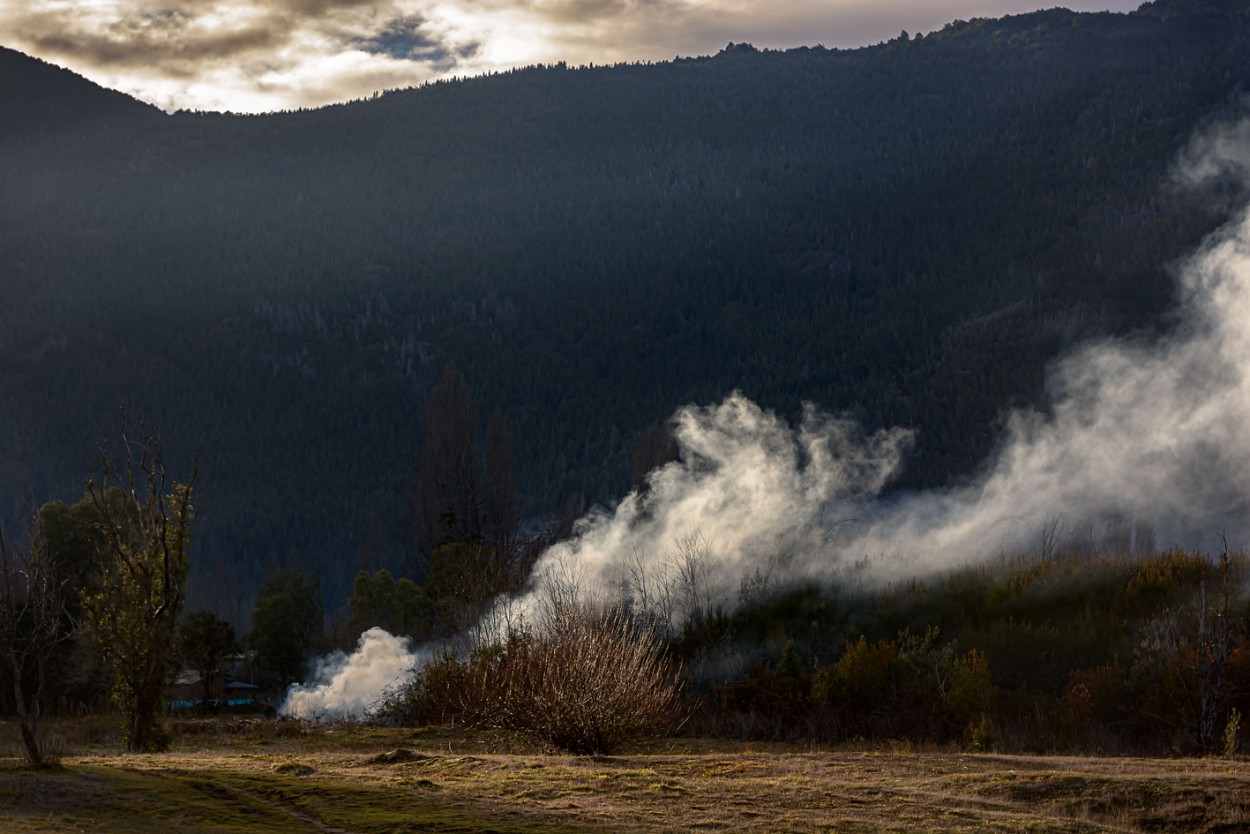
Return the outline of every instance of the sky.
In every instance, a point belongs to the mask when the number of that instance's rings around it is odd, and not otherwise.
[[[855,47],[881,42],[905,30],[913,34],[930,32],[953,20],[1001,16],[1053,5],[1041,0],[0,0],[0,44],[70,69],[106,87],[118,89],[170,111],[180,109],[261,112],[319,106],[446,77],[475,75],[538,63],[599,64],[714,54],[730,42],[749,42],[762,49],[800,46]],[[1076,0],[1065,5],[1076,11],[1132,11],[1141,0]]]

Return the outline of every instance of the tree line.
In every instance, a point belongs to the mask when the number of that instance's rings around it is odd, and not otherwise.
[[[744,574],[737,604],[727,607],[696,586],[706,577],[707,541],[696,534],[679,544],[692,568],[668,578],[692,587],[624,589],[620,598],[595,603],[557,594],[539,606],[547,618],[501,622],[483,618],[499,599],[523,591],[535,558],[566,530],[522,531],[510,511],[506,426],[496,425],[492,460],[462,428],[475,409],[465,380],[450,366],[426,402],[423,433],[442,438],[446,454],[424,460],[409,497],[415,559],[407,576],[383,568],[358,570],[350,597],[328,615],[320,579],[299,569],[278,568],[265,579],[250,614],[250,632],[239,641],[231,624],[210,610],[187,610],[185,590],[198,496],[194,466],[183,482],[166,477],[164,449],[154,432],[123,433],[116,457],[103,453],[78,504],[44,504],[17,539],[0,538],[0,707],[15,716],[28,759],[36,765],[48,756],[38,734],[41,717],[115,712],[128,750],[161,750],[169,745],[167,688],[181,668],[197,671],[203,688],[199,709],[208,710],[226,658],[241,655],[253,676],[280,690],[303,679],[315,655],[352,645],[357,635],[373,626],[432,646],[470,638],[467,654],[445,649],[375,706],[375,719],[414,724],[460,721],[530,734],[541,741],[581,752],[605,752],[642,735],[675,730],[700,736],[831,743],[884,740],[1023,752],[1236,753],[1247,741],[1242,718],[1250,708],[1250,606],[1245,597],[1248,557],[1225,546],[1214,556],[1157,548],[1148,525],[1121,518],[1107,523],[1101,540],[1085,529],[1066,531],[1057,519],[1042,533],[1038,549],[883,587],[865,587],[850,580],[795,586]],[[591,689],[598,693],[594,711],[577,707]]]
[[[402,576],[397,582],[386,568],[359,571],[340,617],[327,619],[320,578],[297,568],[277,568],[268,575],[257,592],[246,639],[236,640],[234,625],[210,609],[185,611],[197,465],[184,483],[166,476],[164,444],[141,422],[138,437],[128,436],[129,414],[124,408],[118,456],[103,451],[78,503],[51,502],[38,508],[11,546],[0,531],[0,706],[17,716],[26,755],[37,766],[46,756],[37,734],[40,719],[48,709],[59,715],[116,710],[127,748],[135,752],[165,749],[171,740],[160,719],[169,710],[167,689],[182,668],[197,671],[202,687],[200,709],[209,709],[226,659],[241,654],[250,675],[279,691],[302,680],[314,655],[350,645],[361,632],[375,625],[425,642],[465,633],[499,595],[519,591],[535,559],[556,532],[522,533],[517,512],[507,420],[496,413],[488,424],[485,458],[479,453],[472,393],[454,366],[449,366],[423,407],[423,448],[430,450],[419,462],[410,492],[409,527],[414,540],[409,566],[422,585]]]

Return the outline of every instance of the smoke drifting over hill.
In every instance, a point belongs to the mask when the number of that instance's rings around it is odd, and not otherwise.
[[[645,492],[629,495],[615,510],[587,515],[571,540],[554,547],[536,566],[536,594],[567,582],[607,600],[624,591],[666,614],[680,615],[685,606],[707,602],[733,605],[735,594],[763,585],[844,578],[850,570],[864,581],[884,581],[1016,551],[1099,546],[1130,552],[1160,545],[1211,548],[1222,530],[1239,544],[1250,527],[1250,333],[1250,210],[1213,235],[1179,270],[1181,301],[1177,324],[1170,334],[1154,340],[1123,338],[1085,345],[1052,368],[1047,409],[1010,414],[1004,441],[976,484],[965,488],[876,499],[900,465],[911,436],[898,428],[866,437],[855,425],[808,406],[797,429],[736,393],[716,408],[686,407],[673,420],[681,459],[652,472]],[[1250,122],[1214,128],[1184,154],[1176,174],[1190,186],[1233,177],[1245,182],[1250,172]],[[675,595],[657,594],[666,585]]]
[[[879,498],[915,438],[902,428],[868,434],[855,424],[808,405],[797,428],[736,393],[717,406],[682,408],[672,420],[680,458],[650,473],[645,491],[629,494],[613,511],[595,510],[579,522],[572,537],[550,549],[537,563],[528,597],[501,603],[500,610],[532,614],[544,598],[572,591],[608,603],[623,599],[675,623],[696,608],[717,604],[733,607],[742,597],[796,582],[854,579],[870,583],[923,574],[1011,552],[1101,547],[1129,554],[1163,545],[1210,549],[1224,531],[1234,547],[1245,546],[1250,529],[1250,259],[1250,209],[1244,209],[1178,269],[1181,302],[1173,329],[1159,339],[1121,338],[1086,345],[1053,366],[1046,409],[1011,413],[1002,445],[975,484],[963,488]],[[294,688],[283,711],[300,716],[356,716],[416,660],[403,642],[371,628],[354,656],[324,662],[314,686]],[[1178,163],[1176,177],[1188,187],[1212,183],[1250,185],[1250,120],[1216,127],[1194,142]]]

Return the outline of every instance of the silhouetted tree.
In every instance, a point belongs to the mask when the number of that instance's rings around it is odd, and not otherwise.
[[[366,571],[358,572],[354,580],[354,591],[349,603],[351,618],[348,624],[349,636],[355,636],[372,627],[381,627],[392,634],[423,638],[429,634],[432,613],[430,602],[423,590],[405,576],[395,580],[391,573],[384,568],[371,575]]]
[[[44,752],[37,735],[48,682],[48,667],[57,644],[67,639],[71,631],[66,617],[67,583],[57,570],[39,524],[34,522],[19,552],[10,552],[0,529],[0,653],[12,678],[12,688],[19,729],[28,763],[37,767],[45,765]]]
[[[428,397],[422,410],[422,431],[418,462],[409,496],[409,513],[417,559],[426,565],[433,550],[445,541],[466,541],[480,536],[482,532],[480,499],[477,476],[476,441],[476,418],[471,391],[463,377],[453,365],[447,365],[440,380]]]
[[[678,458],[678,449],[670,427],[665,421],[653,424],[638,435],[634,442],[630,459],[631,489],[638,490],[645,485],[647,476],[655,469]]]
[[[212,695],[213,680],[220,674],[221,664],[235,648],[236,640],[233,626],[211,611],[201,610],[187,614],[183,619],[180,629],[180,647],[184,663],[197,672],[200,676],[202,686],[201,711],[207,713]]]
[[[321,636],[324,624],[324,606],[319,579],[305,572],[291,569],[281,569],[270,575],[261,586],[251,615],[252,631],[249,640],[257,652],[257,661],[263,668],[275,671],[285,684],[298,679],[315,641]]]
[[[483,526],[487,537],[498,552],[507,552],[515,546],[519,520],[517,506],[517,490],[514,469],[514,449],[513,438],[507,420],[501,412],[495,411],[491,416],[487,428],[484,489]]]

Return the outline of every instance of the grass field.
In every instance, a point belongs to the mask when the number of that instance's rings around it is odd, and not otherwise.
[[[1250,832],[1250,760],[1082,758],[915,752],[820,751],[674,740],[619,756],[585,758],[545,755],[524,749],[506,738],[488,735],[223,719],[179,722],[179,739],[171,753],[122,756],[109,732],[97,725],[53,728],[65,751],[60,769],[35,772],[24,767],[10,744],[0,759],[0,831],[13,834],[53,832],[312,832],[372,834],[403,832],[865,832]],[[16,739],[11,727],[0,727],[5,739]]]

